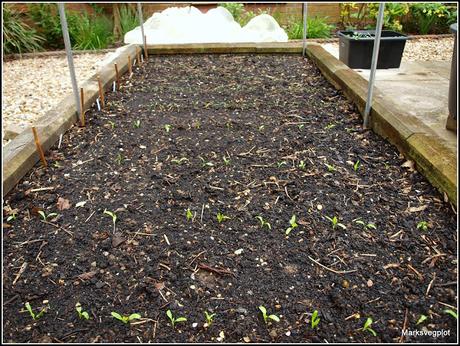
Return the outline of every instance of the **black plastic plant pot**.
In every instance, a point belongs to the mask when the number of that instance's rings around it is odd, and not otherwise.
[[[339,41],[339,59],[351,68],[362,69],[370,69],[371,67],[373,49],[375,34],[375,30],[353,30],[349,31],[338,31]],[[379,55],[377,65],[377,69],[399,68],[406,41],[408,37],[398,32],[386,30],[382,30],[379,51]]]

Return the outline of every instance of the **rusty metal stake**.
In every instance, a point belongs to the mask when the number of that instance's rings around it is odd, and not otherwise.
[[[84,92],[83,88],[80,88],[80,105],[81,109],[80,122],[82,127],[85,127],[85,119],[84,102]]]
[[[116,76],[116,89],[119,90],[120,88],[119,77],[119,73],[117,63],[115,63],[114,66],[115,66]]]
[[[105,106],[105,101],[104,92],[100,78],[99,74],[97,78],[98,79],[99,95],[99,96],[101,103],[101,108],[104,108]]]
[[[39,140],[37,132],[35,127],[32,127],[32,129],[36,146],[39,153],[40,158],[44,167],[48,167],[47,162],[45,158],[44,153]]]

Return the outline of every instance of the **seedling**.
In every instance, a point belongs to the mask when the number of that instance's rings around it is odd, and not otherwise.
[[[140,319],[141,317],[141,315],[137,313],[134,313],[128,316],[120,315],[119,313],[115,312],[111,312],[112,317],[126,324],[133,320]]]
[[[332,172],[336,171],[335,167],[332,165],[326,164],[328,172]]]
[[[230,159],[225,157],[226,156],[223,156],[223,160],[225,164],[225,165],[229,165],[230,163]]]
[[[450,309],[445,309],[444,312],[450,315],[456,319],[458,319],[457,314],[456,312]]]
[[[259,126],[258,130],[261,132],[264,130],[265,126],[264,125],[260,125],[262,126]]]
[[[190,161],[187,158],[183,157],[184,158],[176,159],[172,159],[171,161],[172,163],[181,164],[184,162]]]
[[[338,226],[342,228],[342,229],[346,229],[346,226],[341,223],[338,222],[338,218],[335,216],[332,218],[331,218],[327,216],[324,217],[329,220],[331,222],[332,226],[333,230],[334,229]]]
[[[186,216],[188,222],[189,221],[193,219],[193,212],[188,208],[186,212]]]
[[[176,323],[180,322],[184,322],[188,320],[186,319],[188,318],[182,317],[175,318],[172,313],[171,310],[167,310],[166,314],[170,320],[173,328],[175,327]]]
[[[262,229],[265,226],[269,229],[271,230],[271,225],[267,221],[263,219],[263,217],[259,215],[259,216],[254,217],[259,220],[261,224]]]
[[[277,163],[278,168],[283,167],[281,166],[287,165],[287,162],[283,161],[281,161]]]
[[[227,216],[219,212],[218,212],[216,216],[218,222],[221,223],[226,220],[230,219],[231,218]]]
[[[47,215],[44,211],[39,210],[38,213],[41,217],[43,221],[48,222],[46,221],[50,218],[56,217],[59,215],[56,213],[51,213]]]
[[[329,123],[325,128],[327,130],[328,130],[336,126],[337,125],[333,123]]]
[[[306,164],[305,161],[301,160],[298,167],[303,170],[306,168]]]
[[[422,323],[426,320],[427,320],[428,317],[422,314],[419,318],[416,324],[417,325],[421,324]]]
[[[363,221],[359,219],[355,219],[357,220],[354,220],[354,222],[363,226],[365,230],[370,229],[377,229],[375,225],[376,224],[370,223],[366,223]]]
[[[141,123],[140,120],[136,120],[133,124],[133,127],[136,128],[140,128]]]
[[[172,127],[170,124],[165,124],[164,127],[167,133],[169,133]]]
[[[214,316],[216,315],[215,313],[211,314],[210,314],[206,311],[204,311],[207,326],[210,326],[212,324]]]
[[[36,320],[43,316],[43,314],[47,312],[47,310],[49,307],[49,305],[47,305],[41,309],[39,313],[37,314],[34,313],[31,306],[29,302],[25,302],[25,307],[33,319],[34,320]],[[46,300],[42,302],[45,304],[48,304],[48,300]]]
[[[13,212],[9,217],[8,215],[7,222],[16,220],[17,218],[17,213]]]
[[[357,172],[360,166],[360,161],[359,159],[354,163],[353,168],[356,173]]]
[[[200,158],[202,162],[202,166],[205,167],[212,167],[215,165],[212,162],[206,161],[203,157],[199,156],[199,158]]]
[[[114,129],[115,127],[115,123],[112,121],[108,121],[108,122],[111,127],[111,129]]]
[[[423,231],[427,231],[428,229],[428,223],[425,221],[419,221],[417,225],[417,229],[421,229]]]
[[[362,331],[369,331],[373,336],[377,336],[377,334],[371,327],[371,326],[373,322],[372,318],[368,317],[362,329]]]
[[[259,306],[259,309],[262,313],[263,318],[265,323],[267,324],[269,319],[274,320],[272,321],[279,322],[280,320],[281,319],[277,316],[273,314],[271,315],[267,315],[267,311],[265,307],[263,306]]]
[[[296,216],[294,215],[293,214],[289,222],[290,223],[290,227],[286,229],[285,234],[288,235],[289,235],[292,230],[298,227],[298,224],[296,222]]]
[[[114,212],[108,211],[106,208],[103,213],[104,214],[108,215],[112,218],[113,226],[113,231],[115,234],[115,226],[117,218],[117,216]]]
[[[314,329],[317,327],[321,319],[318,316],[318,312],[319,311],[315,310],[312,315],[311,320],[311,328]]]
[[[300,124],[299,126],[298,124],[298,129],[301,130],[303,129],[305,125],[304,124]]]
[[[116,158],[115,161],[118,165],[121,165],[122,164],[124,160],[123,157],[121,153],[118,153]]]
[[[58,163],[60,162],[57,161],[53,162],[52,166],[56,168],[58,168],[63,167]]]
[[[88,312],[82,310],[81,304],[78,301],[75,306],[76,308],[76,310],[80,319],[84,319],[83,318],[87,320],[89,319],[89,315]]]

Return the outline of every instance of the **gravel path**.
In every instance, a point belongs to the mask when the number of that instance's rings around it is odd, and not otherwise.
[[[59,56],[43,57],[15,60],[4,63],[2,74],[3,74],[2,130],[13,124],[23,128],[32,124],[58,103],[65,95],[72,92],[71,83],[66,56]],[[74,56],[74,64],[78,83],[83,82],[94,74],[98,68],[97,63],[103,60],[108,54],[83,54]]]
[[[3,76],[2,129],[14,124],[23,128],[30,125],[54,106],[67,94],[72,92],[66,57],[44,57],[11,61],[3,64]],[[446,61],[451,60],[454,41],[453,37],[443,38],[415,39],[407,41],[402,61],[437,61],[441,60]],[[75,56],[74,60],[78,82],[84,81],[97,71],[96,63],[101,61],[109,54],[84,54]],[[327,43],[336,46],[338,50],[338,43]]]

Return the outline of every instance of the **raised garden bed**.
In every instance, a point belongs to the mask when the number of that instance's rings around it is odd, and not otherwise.
[[[443,311],[456,304],[456,216],[427,181],[399,156],[396,149],[370,131],[361,131],[361,119],[351,104],[329,84],[310,62],[298,56],[270,55],[228,55],[174,56],[152,57],[120,91],[108,94],[108,108],[100,112],[93,108],[87,115],[87,128],[75,127],[64,136],[61,149],[53,148],[47,155],[51,166],[46,170],[37,165],[5,199],[3,328],[5,342],[250,342],[399,342],[403,328],[451,331],[441,341],[454,342],[457,336],[456,319]],[[44,299],[49,301],[50,310],[34,322],[23,306],[28,301],[37,313]],[[122,314],[140,313],[142,319],[126,325],[110,317],[113,310]],[[263,305],[281,320],[265,325],[257,306]],[[189,320],[172,328],[166,315],[167,309]],[[92,319],[80,321],[74,307],[79,301]],[[310,314],[317,309],[321,320],[316,330],[309,326]],[[204,328],[204,311],[216,313],[212,326]],[[432,336],[405,337],[404,341],[433,342]],[[360,330],[369,316],[376,335]],[[298,226],[285,236],[292,215],[296,215]],[[43,223],[38,212],[60,214]],[[215,215],[220,212],[231,218],[219,223]],[[326,217],[336,217],[345,228],[331,223]],[[104,210],[116,212],[115,232],[111,217]],[[11,209],[17,213],[15,220],[6,221]],[[261,228],[257,215],[271,224]],[[416,326],[421,315],[426,315],[428,320]],[[186,209],[192,211],[192,220],[187,220]]]

